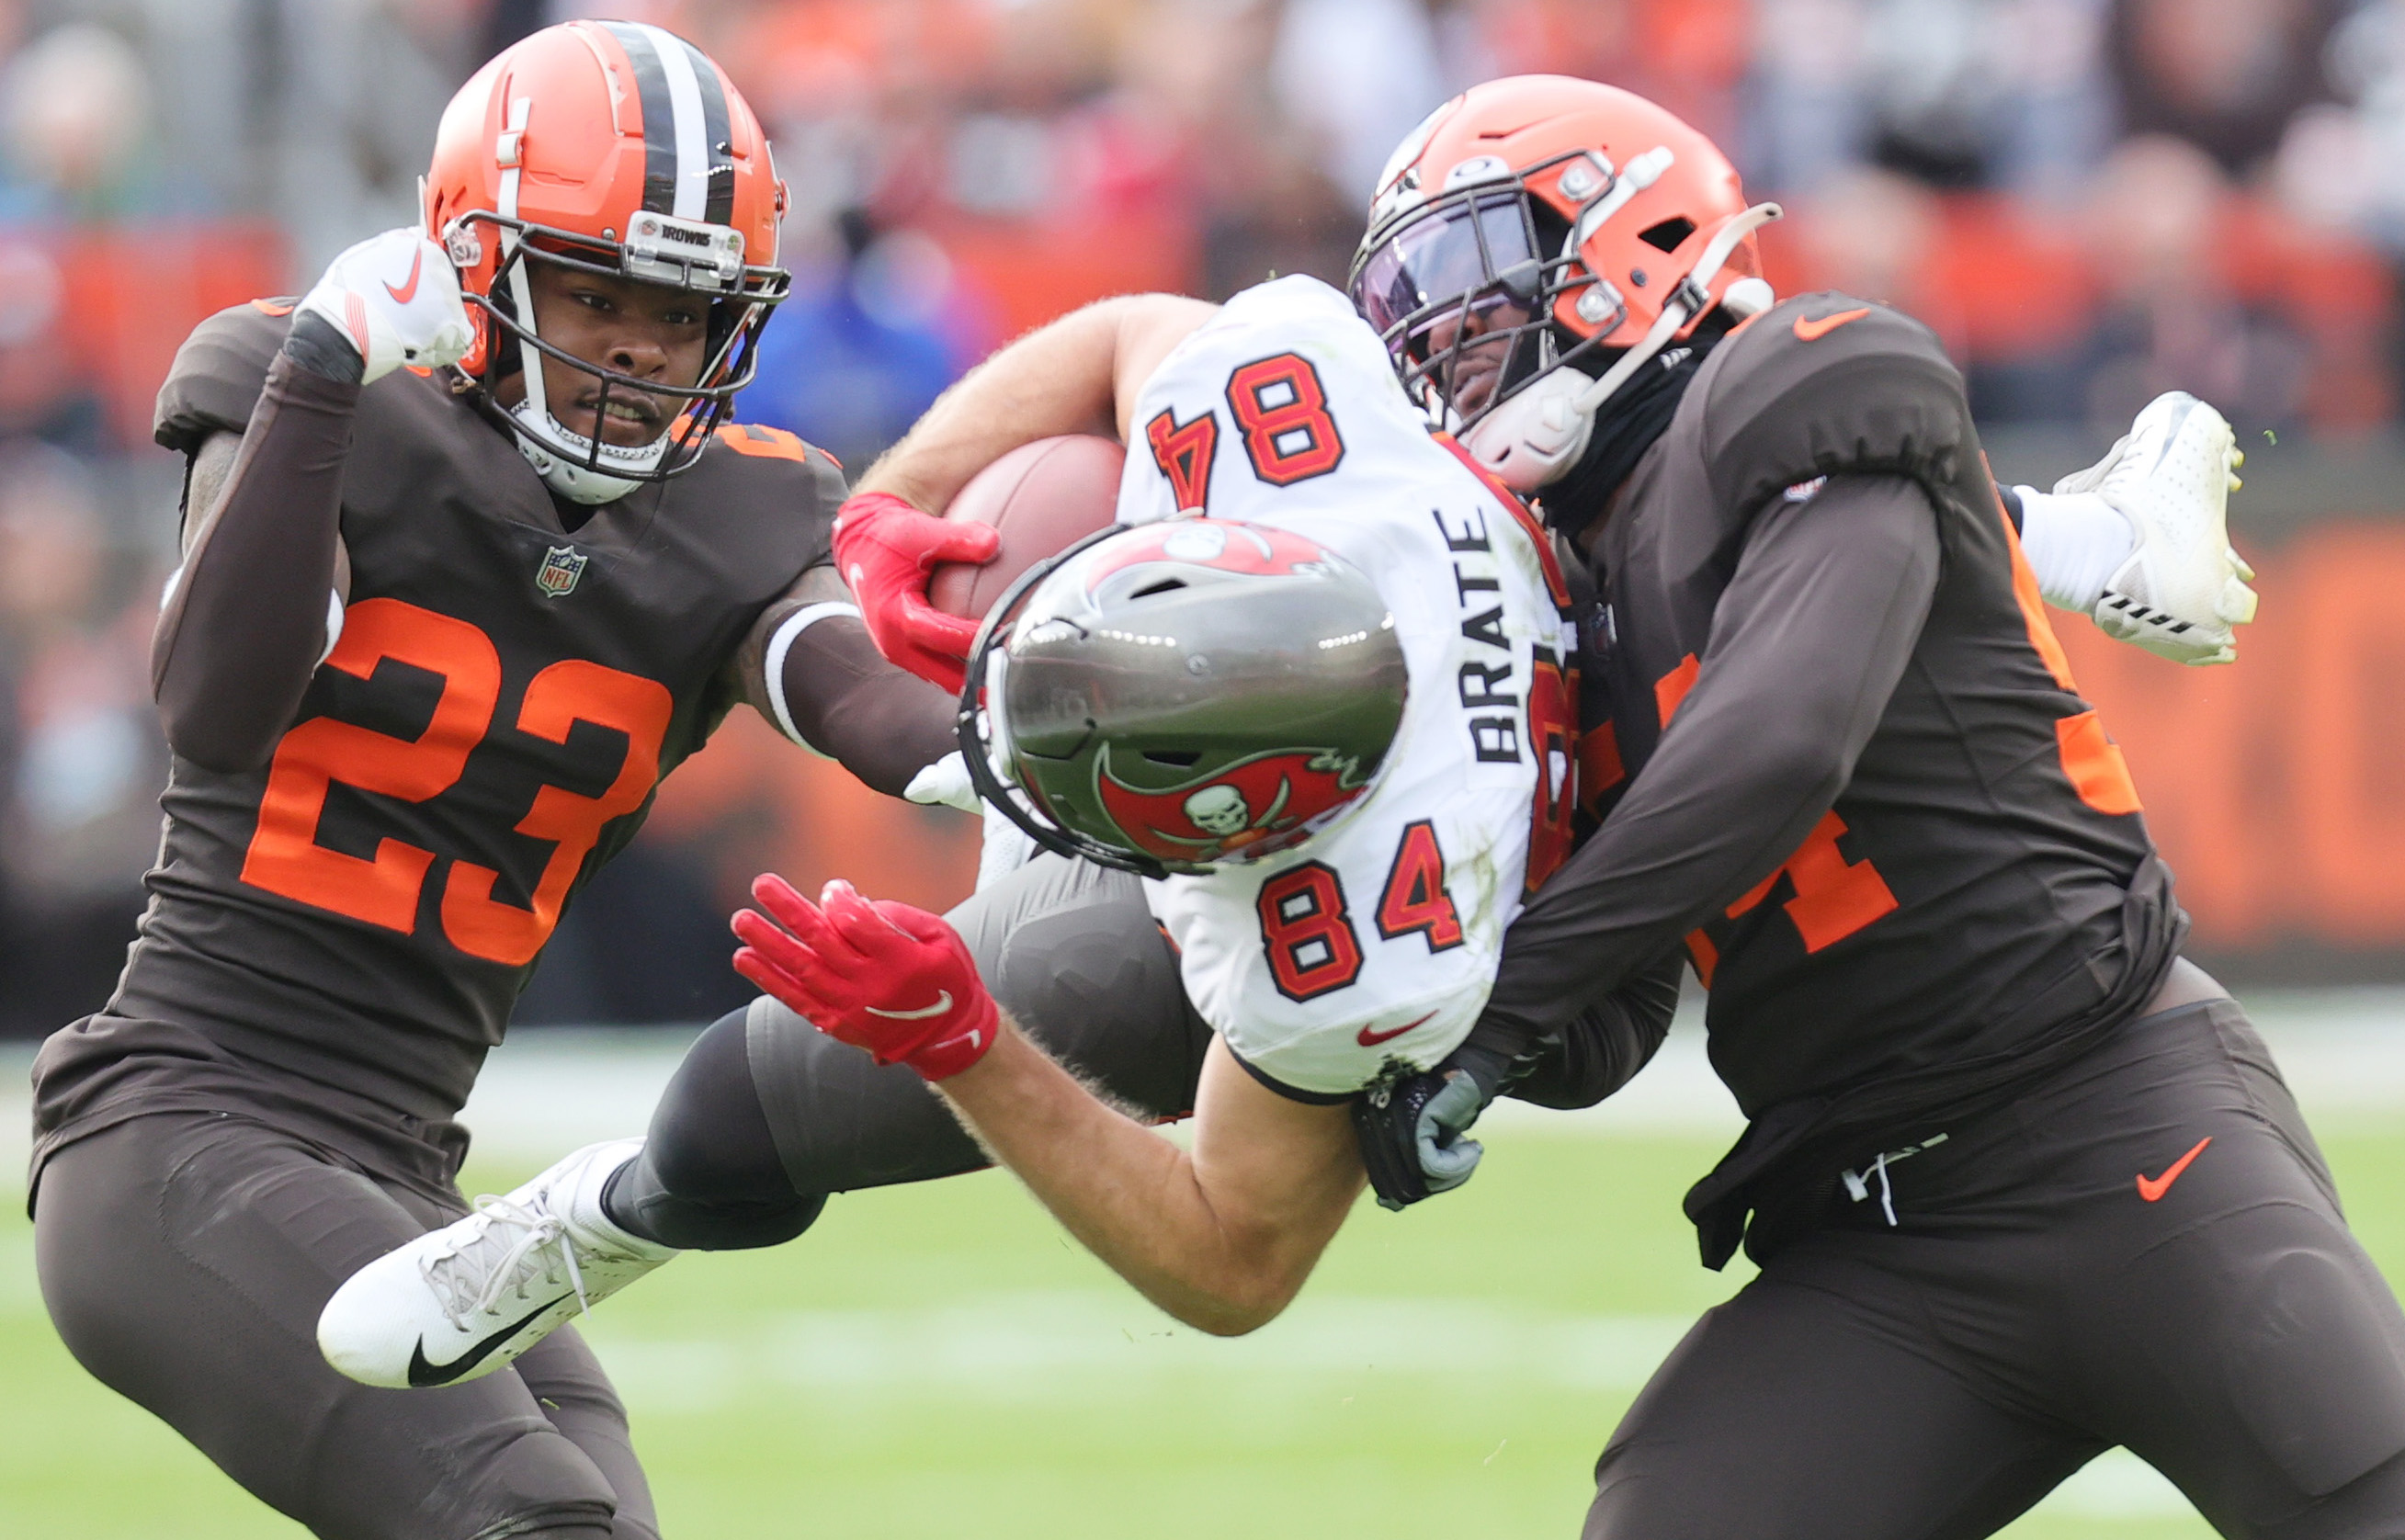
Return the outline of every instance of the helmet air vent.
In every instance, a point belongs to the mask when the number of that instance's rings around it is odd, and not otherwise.
[[[1130,595],[1130,599],[1138,599],[1183,590],[1188,586],[1184,580],[1176,578],[1164,578],[1137,590]]]
[[[1693,221],[1681,216],[1663,220],[1639,232],[1638,239],[1665,252],[1673,252],[1690,237],[1698,227]]]

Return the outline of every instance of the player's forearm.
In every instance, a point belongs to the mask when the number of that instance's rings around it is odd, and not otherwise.
[[[786,651],[779,673],[788,720],[780,722],[811,747],[837,760],[859,779],[876,790],[897,797],[920,771],[957,747],[954,701],[942,691],[885,661],[856,617],[837,615],[826,618],[802,631]]]
[[[1653,757],[1594,837],[1543,887],[1511,928],[1488,1013],[1540,1031],[1554,1031],[1653,960],[1791,855],[1840,794],[1908,662],[1934,595],[1939,561],[1934,512],[1920,487],[1900,478],[1836,477],[1811,502],[1765,513],[1718,607],[1713,637],[1698,676]]]
[[[234,772],[264,764],[296,710],[326,645],[330,596],[336,583],[342,483],[360,387],[303,368],[288,350],[276,358],[216,507],[187,511],[199,524],[153,638],[152,679],[166,736],[177,754],[213,769]]]
[[[1591,1108],[1626,1085],[1652,1058],[1664,1042],[1679,999],[1682,962],[1675,953],[1635,974],[1622,988],[1585,1008],[1535,1052],[1526,1071],[1507,1091],[1514,1099],[1555,1109]],[[1471,1040],[1505,1025],[1495,1018],[1483,1018]]]
[[[1215,1335],[1241,1335],[1273,1319],[1300,1289],[1327,1238],[1281,1233],[1276,1226],[1232,1222],[1216,1210],[1197,1175],[1193,1157],[1104,1104],[1011,1026],[979,1064],[937,1085],[971,1130],[1080,1241],[1161,1309],[1188,1324]]]
[[[1172,345],[1214,313],[1210,305],[1174,295],[1125,296],[1087,306],[1014,342],[981,364],[944,394],[907,434],[860,479],[855,491],[893,493],[924,511],[940,513],[977,470],[1015,447],[1040,439],[1072,432],[1118,437],[1135,391]]]

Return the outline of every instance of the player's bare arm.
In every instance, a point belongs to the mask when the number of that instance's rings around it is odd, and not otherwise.
[[[925,512],[940,513],[973,475],[1011,449],[1037,439],[1069,433],[1108,434],[1126,440],[1136,393],[1173,349],[1217,311],[1213,304],[1174,295],[1146,294],[1103,301],[1080,309],[1022,338],[986,361],[944,393],[914,427],[860,479],[856,491],[896,495]]]
[[[1215,305],[1173,295],[1148,294],[1104,301],[1069,315],[1011,343],[948,390],[911,430],[863,477],[836,528],[837,567],[858,596],[869,632],[889,660],[948,690],[958,692],[977,623],[937,611],[926,598],[927,577],[937,561],[989,561],[997,548],[991,530],[945,523],[938,516],[972,477],[1008,451],[1039,439],[1076,432],[1126,437],[1137,392],[1174,348],[1217,312]]]
[[[1196,1328],[1220,1336],[1242,1335],[1276,1317],[1300,1289],[1364,1184],[1360,1160],[1343,1107],[1301,1104],[1265,1089],[1238,1065],[1222,1042],[1214,1043],[1205,1060],[1190,1152],[1176,1148],[1106,1105],[1012,1027],[1006,1026],[993,1053],[937,1087],[999,1162],[1008,1167],[1078,1239],[1163,1310]]]
[[[737,916],[738,969],[830,1034],[866,1049],[883,1062],[906,1062],[936,1085],[979,1139],[1090,1248],[1163,1309],[1202,1331],[1237,1336],[1273,1320],[1300,1288],[1364,1183],[1362,1169],[1343,1106],[1301,1104],[1263,1087],[1215,1040],[1203,1068],[1190,1155],[1160,1140],[1102,1100],[1001,1018],[963,943],[941,918],[894,903],[873,903],[837,882],[814,904],[773,876],[754,884],[760,907]]]

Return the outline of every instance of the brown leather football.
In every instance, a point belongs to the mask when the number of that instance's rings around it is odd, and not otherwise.
[[[1125,451],[1116,440],[1088,435],[1066,435],[1035,441],[1010,451],[978,472],[954,498],[944,516],[991,525],[1000,532],[1000,553],[992,564],[944,563],[934,568],[929,590],[931,601],[947,613],[980,619],[1026,568],[1113,522]]]

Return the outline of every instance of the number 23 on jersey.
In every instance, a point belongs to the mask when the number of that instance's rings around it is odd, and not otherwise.
[[[316,842],[330,789],[335,782],[401,802],[425,803],[454,786],[491,727],[501,687],[501,663],[490,638],[472,624],[394,599],[376,597],[348,607],[339,642],[324,665],[366,680],[387,658],[440,676],[443,689],[425,731],[411,740],[320,716],[288,732],[274,755],[241,877],[245,882],[295,901],[406,934],[415,929],[421,892],[437,855],[394,837],[380,838],[372,858],[350,856]],[[554,930],[568,891],[608,821],[640,809],[657,777],[659,750],[673,712],[673,698],[659,682],[573,658],[552,664],[528,682],[514,725],[517,731],[561,745],[579,720],[626,735],[626,754],[610,786],[598,797],[543,785],[513,832],[554,844],[526,909],[492,897],[499,872],[464,860],[452,862],[443,891],[440,924],[451,944],[469,955],[514,967],[531,961]]]

